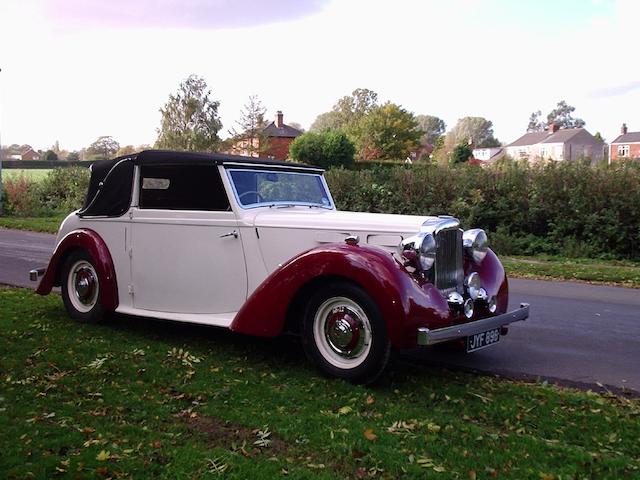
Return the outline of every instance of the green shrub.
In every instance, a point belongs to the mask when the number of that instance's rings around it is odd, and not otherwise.
[[[297,161],[319,166],[326,169],[333,167],[351,167],[354,163],[355,147],[344,132],[339,130],[325,130],[320,132],[308,132],[296,138],[292,143],[290,147],[290,156]]]
[[[88,186],[89,178],[89,169],[80,167],[60,168],[51,170],[46,177],[39,181],[34,180],[23,173],[9,177],[4,182],[4,208],[3,213],[7,215],[24,216],[45,216],[72,211],[82,206]]]

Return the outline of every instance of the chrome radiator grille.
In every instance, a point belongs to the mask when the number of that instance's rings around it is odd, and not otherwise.
[[[434,283],[436,287],[442,291],[449,292],[457,291],[462,292],[463,288],[464,275],[463,268],[463,259],[462,230],[458,228],[451,228],[439,231],[436,235],[436,250]]]

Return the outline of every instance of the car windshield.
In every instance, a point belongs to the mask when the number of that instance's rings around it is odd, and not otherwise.
[[[331,208],[332,204],[322,177],[318,174],[242,169],[230,169],[229,174],[237,199],[241,206],[246,207],[288,205],[294,205],[317,206],[325,208]]]

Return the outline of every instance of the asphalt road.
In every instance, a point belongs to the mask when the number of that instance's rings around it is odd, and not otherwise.
[[[443,349],[425,349],[412,355],[417,361],[498,374],[511,377],[536,378],[595,386],[599,384],[640,393],[640,290],[565,282],[555,282],[512,279],[510,283],[511,308],[515,308],[522,302],[531,303],[531,317],[527,321],[514,324],[499,344],[471,354]],[[36,284],[28,281],[28,270],[46,265],[54,247],[54,236],[40,233],[22,232],[0,228],[0,283],[33,288]]]

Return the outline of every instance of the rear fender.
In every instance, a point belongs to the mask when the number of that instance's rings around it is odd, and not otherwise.
[[[54,286],[60,286],[62,281],[62,268],[69,253],[76,249],[85,250],[92,257],[100,283],[100,304],[107,310],[113,311],[118,307],[119,303],[115,270],[111,256],[105,242],[95,231],[88,229],[77,229],[69,233],[58,243],[47,268],[35,292],[43,296],[49,294]]]
[[[363,245],[331,244],[310,250],[289,261],[271,274],[253,293],[237,314],[230,327],[234,331],[246,334],[269,337],[277,336],[283,330],[290,305],[306,285],[323,278],[338,277],[359,285],[376,303],[384,319],[391,344],[401,349],[416,345],[418,327],[427,324],[432,328],[447,325],[448,307],[446,301],[434,287],[428,284],[421,284],[387,252],[375,247]]]

